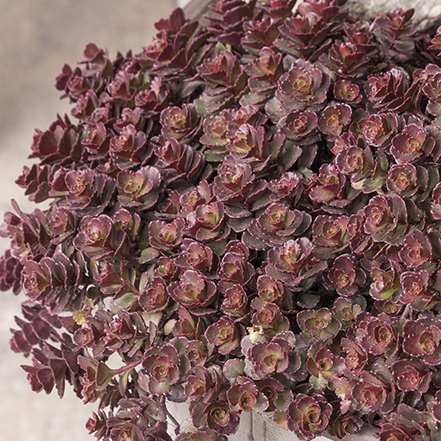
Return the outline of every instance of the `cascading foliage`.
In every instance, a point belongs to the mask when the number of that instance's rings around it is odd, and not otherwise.
[[[105,51],[89,43],[77,68],[64,67],[55,84],[73,104],[72,117],[57,118],[47,131],[35,131],[31,157],[39,160],[16,180],[35,203],[50,200],[50,208],[25,215],[14,202],[15,213],[7,212],[1,232],[12,244],[0,262],[0,288],[27,295],[10,343],[13,350],[32,358],[24,368],[34,392],[57,390],[62,397],[66,380],[84,402],[99,402],[99,409],[86,424],[99,440],[172,441],[167,402],[188,402],[191,418],[175,428],[175,441],[220,441],[237,431],[241,412],[253,412],[269,417],[304,440],[310,440],[326,431],[340,438],[357,432],[364,424],[379,427],[381,441],[432,441],[441,440],[441,27],[433,38],[416,30],[411,24],[412,11],[396,10],[367,23],[344,8],[345,0],[272,0],[264,1],[220,0],[207,15],[207,27],[185,19],[181,9],[156,24],[157,38],[139,54],[118,54],[113,62]]]

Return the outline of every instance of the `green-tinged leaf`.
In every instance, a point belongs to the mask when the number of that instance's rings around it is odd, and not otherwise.
[[[245,367],[245,363],[243,360],[237,359],[230,359],[224,364],[223,369],[223,373],[226,378],[231,381],[232,381],[239,376],[242,375]]]
[[[141,264],[149,262],[160,256],[160,252],[157,250],[153,248],[150,247],[145,249],[141,252],[141,255],[139,261]]]
[[[113,303],[118,307],[126,310],[130,308],[137,300],[138,298],[137,294],[136,294],[132,292],[128,292],[118,296],[118,297],[113,300]]]
[[[321,390],[325,389],[328,384],[328,381],[321,375],[318,377],[311,376],[310,379],[310,383],[313,387],[313,388],[317,390]]]
[[[95,380],[97,385],[96,390],[101,391],[105,389],[112,379],[116,374],[116,372],[108,367],[105,363],[100,362],[98,365],[96,372]]]
[[[124,372],[124,373],[120,378],[118,384],[120,394],[123,396],[125,395],[129,378],[131,371],[132,370],[128,370]]]
[[[225,154],[216,154],[209,150],[207,150],[204,152],[205,158],[206,160],[210,162],[222,162],[225,156]]]
[[[78,311],[76,311],[73,313],[73,317],[75,321],[78,325],[82,325],[87,322],[86,321],[87,314],[86,311],[82,310]]]
[[[257,250],[266,250],[270,247],[264,242],[251,235],[247,230],[243,234],[242,239],[243,241],[249,248]]]
[[[172,332],[175,325],[177,321],[176,319],[172,319],[168,321],[167,321],[164,326],[164,334],[166,335],[170,335]]]

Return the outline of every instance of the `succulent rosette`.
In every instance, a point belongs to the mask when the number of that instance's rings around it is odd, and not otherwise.
[[[232,84],[240,73],[240,67],[237,58],[231,51],[227,50],[222,52],[212,59],[207,60],[198,68],[198,72],[201,77],[210,84],[226,86]]]
[[[267,408],[269,403],[267,397],[261,392],[253,381],[245,377],[238,377],[235,384],[227,391],[227,397],[230,405],[235,409],[247,412],[255,412],[259,413],[264,412]]]
[[[395,111],[404,111],[410,108],[411,102],[411,98],[409,92],[409,76],[407,72],[401,68],[394,67],[387,72],[369,76],[366,88],[369,100],[375,109],[379,109]]]
[[[236,349],[240,343],[240,336],[239,329],[235,323],[230,319],[226,317],[222,317],[222,318],[208,327],[205,333],[205,336],[209,344],[209,348],[212,350],[216,349],[222,355],[228,354]]]
[[[198,365],[193,368],[194,375],[189,375],[187,382],[185,386],[185,393],[188,397],[194,401],[202,400],[207,401],[211,395],[215,394],[219,392],[219,381],[217,385],[215,380],[219,380],[217,373],[214,371],[210,371],[200,365]]]
[[[272,337],[277,334],[289,330],[289,322],[286,317],[284,317],[280,309],[277,305],[263,301],[259,298],[257,298],[252,300],[252,307],[256,310],[251,319],[254,328],[263,334],[269,337]]]
[[[290,297],[286,288],[283,283],[277,281],[266,275],[262,275],[258,277],[256,285],[259,297],[266,302],[270,302],[275,304],[284,309],[289,309]]]
[[[376,300],[386,300],[390,298],[399,292],[400,285],[404,287],[401,279],[405,273],[400,274],[400,267],[397,265],[391,265],[390,271],[386,271],[378,267],[373,267],[371,270],[371,277],[373,281],[370,286],[369,294]],[[406,288],[403,289],[406,291]]]
[[[187,309],[183,307],[179,307],[178,311],[178,315],[177,319],[172,320],[166,324],[172,326],[172,332],[175,337],[183,337],[188,339],[192,339],[197,337],[201,335],[202,331],[200,325],[201,322],[192,316],[192,315]]]
[[[425,96],[429,98],[429,102],[427,106],[427,111],[431,114],[435,116],[439,116],[440,110],[440,100],[441,102],[440,91],[441,72],[438,66],[434,65],[430,65],[426,67],[428,68],[432,66],[433,70],[437,70],[437,72],[431,75],[422,90]]]
[[[331,106],[327,106],[323,111],[321,116],[318,122],[318,126],[321,132],[325,134],[330,136],[335,137],[341,134],[343,130],[344,126],[348,125],[351,120],[352,110],[350,106],[346,104],[341,103]]]
[[[295,240],[288,240],[280,247],[271,249],[268,254],[270,262],[275,268],[281,272],[298,275],[301,269],[309,262],[312,257],[311,255],[313,248],[312,244],[307,238],[302,238]]]
[[[329,31],[329,26],[320,14],[314,14],[312,10],[303,12],[301,16],[293,16],[286,19],[280,28],[281,38],[275,41],[275,45],[283,51],[292,55],[297,58],[305,58],[313,57],[317,51],[316,47],[324,41]]]
[[[247,308],[248,300],[247,294],[240,284],[235,284],[226,290],[222,304],[221,309],[227,316],[235,318],[240,318],[245,316],[247,312]]]
[[[414,230],[412,235],[406,235],[403,242],[403,248],[400,250],[399,255],[400,260],[409,268],[418,268],[430,263],[432,261],[433,251],[432,245],[426,236],[418,230]]]
[[[191,138],[193,132],[197,130],[198,116],[194,106],[190,104],[183,104],[182,108],[176,107],[167,107],[161,112],[160,121],[162,128],[162,134],[165,136],[169,136],[175,138],[182,143],[188,138]]]
[[[430,366],[435,366],[441,363],[441,349],[440,345],[441,337],[441,331],[437,321],[428,319],[422,319],[420,320],[410,320],[406,321],[403,327],[403,340],[402,344],[404,352],[411,356],[420,358],[424,363]]]
[[[342,326],[336,319],[332,317],[332,313],[326,308],[322,308],[315,311],[304,310],[297,314],[297,321],[300,328],[308,335],[312,336],[313,339],[317,341],[325,341],[331,339],[336,336]]]
[[[360,379],[354,386],[352,390],[353,407],[363,414],[378,412],[381,414],[387,414],[394,406],[393,402],[395,395],[394,385],[391,383],[392,377],[389,372],[389,378],[383,378],[366,371],[362,371],[360,375]]]
[[[440,422],[441,420],[441,395],[438,390],[435,395],[435,402],[433,403],[432,410],[433,416],[437,422]]]
[[[149,287],[141,292],[139,298],[139,303],[142,308],[147,311],[154,311],[161,310],[165,309],[168,305],[169,297],[166,289],[166,285],[163,279],[159,277],[155,277],[151,282]]]
[[[279,126],[283,127],[288,138],[298,142],[301,145],[307,145],[312,144],[318,140],[317,127],[318,129],[318,117],[316,112],[308,111],[295,111],[288,114],[287,118],[282,118],[279,122]]]
[[[20,276],[22,270],[22,266],[15,257],[11,256],[10,249],[0,260],[1,277],[0,280],[0,288],[5,291],[12,289],[14,293],[18,293],[21,289],[21,285],[19,284]]]
[[[432,192],[432,201],[431,205],[430,212],[434,219],[437,220],[441,219],[441,185],[439,182],[435,187]]]
[[[116,228],[124,231],[132,242],[136,240],[136,238],[140,231],[141,225],[141,219],[139,213],[130,213],[127,209],[121,208],[115,212],[112,218],[114,222]]]
[[[320,60],[328,67],[337,73],[338,77],[341,78],[350,79],[364,76],[366,73],[366,66],[370,60],[366,55],[367,50],[366,45],[362,45],[356,44],[354,38],[354,42],[345,42],[337,41],[336,44],[332,45],[328,53],[320,56]]]
[[[285,372],[289,368],[292,349],[289,343],[283,339],[277,339],[267,343],[258,343],[253,345],[250,349],[248,355],[250,362],[249,369],[246,370],[247,375],[256,380],[263,379],[271,376],[272,374]]]
[[[288,426],[294,433],[306,440],[310,440],[322,434],[329,424],[329,418],[332,412],[332,407],[322,395],[309,396],[300,393],[290,405],[288,412]]]
[[[260,215],[248,228],[248,232],[256,239],[263,242],[268,246],[284,245],[286,239],[295,236],[299,236],[307,230],[311,222],[311,216],[298,210],[289,210],[284,204],[278,203],[273,203],[266,208],[265,212]]]
[[[241,99],[241,104],[262,104],[273,97],[277,88],[277,81],[284,72],[281,54],[276,54],[270,47],[264,46],[259,53],[259,58],[257,58],[251,63],[246,65],[244,68],[249,77],[248,84],[250,91],[249,93],[244,95]],[[274,28],[275,23],[271,23],[270,27]]]
[[[289,197],[293,197],[297,201],[302,191],[302,183],[299,177],[296,173],[291,172],[287,172],[278,179],[271,180],[269,184],[269,188],[273,194],[270,199],[274,200],[285,199]]]
[[[148,229],[150,246],[158,250],[168,251],[180,245],[183,239],[183,235],[182,232],[185,226],[185,222],[182,218],[178,218],[169,223],[158,220],[150,223]]]
[[[73,245],[92,259],[101,258],[105,256],[127,254],[130,246],[127,234],[122,229],[116,229],[114,222],[109,216],[103,214],[97,217],[87,216],[82,220],[80,227],[80,231],[73,241]]]
[[[198,403],[192,408],[192,418],[196,427],[203,427],[207,426],[215,432],[221,435],[229,435],[235,433],[239,424],[239,412],[231,410],[227,402],[216,401],[210,404]]]
[[[231,204],[243,201],[246,195],[253,185],[255,177],[249,164],[235,164],[229,165],[225,163],[218,168],[218,176],[215,177],[213,191],[218,201]]]
[[[261,161],[267,159],[269,155],[268,152],[268,139],[265,133],[264,127],[260,125],[256,128],[251,125],[246,123],[239,126],[231,142],[227,145],[227,149],[235,160],[244,160],[252,162]]]
[[[45,257],[38,263],[31,261],[25,263],[22,274],[23,280],[23,288],[26,294],[30,299],[39,300],[57,309],[65,305],[75,305],[75,290],[78,286],[79,281],[83,270],[75,261],[70,261],[64,254],[56,253],[51,258]],[[60,306],[55,306],[57,302]]]
[[[211,201],[212,197],[211,189],[209,185],[206,180],[202,180],[196,188],[192,188],[188,191],[182,194],[179,199],[179,203],[182,208],[182,213],[189,213],[195,210],[199,205],[203,205]]]
[[[205,170],[205,160],[203,155],[199,152],[195,151],[187,144],[180,144],[174,137],[166,137],[161,135],[150,140],[154,146],[154,152],[156,156],[154,166],[160,170],[162,179],[168,183],[176,181],[183,180],[191,182],[195,182],[200,175],[206,170],[209,174],[209,167]]]
[[[213,259],[214,259],[212,250],[210,248],[190,239],[184,238],[181,245],[182,254],[178,256],[175,260],[176,264],[181,267],[191,269],[198,271],[211,271],[213,264]]]
[[[152,114],[157,114],[166,107],[169,99],[169,92],[161,77],[156,77],[151,80],[148,88],[140,91],[136,94],[135,99],[135,103],[136,107],[142,109],[147,115]]]
[[[340,415],[337,419],[331,422],[329,426],[329,433],[334,436],[340,439],[344,438],[347,435],[353,435],[359,432],[363,424],[361,419],[355,415]]]
[[[66,381],[85,402],[96,402],[99,409],[86,424],[98,440],[223,441],[238,430],[241,412],[255,412],[308,441],[327,432],[340,438],[372,426],[380,427],[380,441],[437,441],[441,422],[440,370],[441,366],[441,66],[441,27],[433,38],[412,26],[412,10],[378,14],[372,22],[361,19],[341,0],[220,0],[208,7],[205,24],[186,19],[181,8],[156,24],[157,36],[138,53],[118,54],[114,60],[94,43],[87,46],[77,67],[64,66],[55,83],[72,105],[72,118],[58,116],[48,130],[36,130],[31,147],[32,165],[25,167],[17,182],[31,201],[46,205],[27,214],[13,201],[14,212],[6,212],[0,234],[12,241],[0,262],[0,290],[24,291],[26,298],[12,334],[11,348],[32,360],[24,369],[33,390],[63,394]],[[191,415],[173,429],[170,402],[186,402]]]
[[[116,183],[114,179],[90,169],[66,171],[68,170],[59,169],[53,175],[51,185],[52,188],[49,193],[54,196],[65,196],[67,205],[71,210],[75,210],[81,215],[87,214],[94,215],[102,213],[109,201],[111,195],[115,189]]]
[[[412,197],[419,189],[419,182],[427,182],[428,178],[426,170],[419,167],[418,169],[411,164],[404,164],[402,165],[393,165],[389,170],[386,185],[388,190],[403,197]]]
[[[364,297],[359,296],[354,299],[350,299],[342,297],[337,298],[334,303],[332,312],[334,317],[342,324],[342,328],[347,328],[351,326],[361,311],[365,309],[366,305],[366,301]]]
[[[358,315],[357,321],[353,326],[356,342],[367,352],[374,355],[387,354],[395,350],[397,339],[397,332],[390,318],[386,314],[382,313],[377,317],[371,316],[368,312],[363,312]]]
[[[254,267],[249,263],[243,255],[233,252],[227,252],[224,256],[220,265],[219,272],[219,278],[218,289],[223,293],[225,293],[227,289],[231,287],[235,284],[239,284],[245,287],[249,285],[254,277]]]
[[[278,381],[272,378],[268,378],[261,380],[257,380],[256,383],[259,389],[262,393],[267,398],[268,402],[268,406],[264,412],[272,412],[277,411],[281,412],[285,411],[292,400],[292,393],[290,389],[284,388],[282,384]]]
[[[360,103],[362,99],[362,95],[361,95],[359,86],[358,85],[347,80],[341,79],[334,84],[333,93],[336,99],[340,101],[344,101],[345,103],[354,105]]]
[[[24,271],[24,275],[25,279],[24,284],[24,288],[27,295],[33,297],[43,297],[50,291],[51,287],[50,282],[50,278],[42,266],[34,262],[28,262]]]
[[[197,240],[203,242],[208,242],[214,240],[221,240],[229,236],[230,227],[224,224],[225,211],[224,206],[221,202],[213,202],[208,204],[199,205],[194,212],[190,213],[187,217],[188,229],[189,234]]]
[[[324,389],[330,382],[332,383],[339,375],[342,371],[344,367],[343,360],[339,357],[335,357],[329,348],[321,342],[319,343],[315,343],[308,349],[308,357],[306,365],[309,373],[311,374],[310,381],[313,386],[316,390]]]
[[[403,237],[407,228],[407,209],[405,203],[399,196],[374,196],[363,210],[364,218],[363,228],[365,234],[369,235],[375,242],[383,242],[393,243],[398,240],[404,239]]]
[[[163,278],[166,282],[174,281],[178,279],[181,273],[180,268],[176,266],[175,262],[168,257],[161,256],[157,261],[157,266],[155,270],[154,274]],[[154,257],[157,257],[157,253],[155,251]]]
[[[227,121],[224,115],[225,112],[221,112],[219,115],[213,116],[208,116],[204,121],[203,130],[203,134],[200,139],[200,142],[209,148],[212,153],[220,155],[228,153],[225,147],[230,141],[226,135],[227,125]]]
[[[343,358],[346,366],[354,375],[358,375],[364,368],[367,363],[368,359],[368,355],[366,351],[358,344],[352,340],[347,338],[342,338],[341,342],[342,350],[343,354],[347,354]]]
[[[319,247],[330,248],[335,248],[339,249],[345,247],[348,242],[348,237],[347,228],[349,220],[347,216],[341,216],[337,217],[322,215],[320,215],[315,218],[312,228],[313,243]]]
[[[144,132],[136,130],[135,126],[129,125],[122,129],[121,134],[110,139],[109,154],[117,167],[121,169],[132,168],[134,163],[139,163],[142,161],[146,147],[146,136]]]
[[[377,147],[383,148],[389,145],[393,136],[397,133],[398,127],[398,122],[397,115],[392,112],[385,112],[377,114],[369,115],[364,123],[363,136],[367,144]]]
[[[202,64],[197,69],[198,74],[208,86],[202,95],[194,101],[198,112],[206,115],[212,113],[214,113],[231,106],[237,96],[244,90],[247,80],[247,76],[236,56],[228,49],[216,54],[213,58],[205,59]]]
[[[203,278],[202,274],[197,271],[191,270],[187,270],[182,275],[179,281],[172,282],[168,287],[168,291],[171,297],[177,302],[186,308],[193,309],[205,308],[213,302],[217,292],[216,285],[212,282]]]
[[[427,133],[425,129],[415,124],[410,124],[404,128],[402,132],[396,135],[392,140],[392,146],[390,151],[395,160],[398,164],[405,164],[414,162],[423,155],[428,157],[431,153],[435,144],[435,140],[429,135]]]
[[[312,201],[318,203],[329,203],[336,198],[341,199],[344,187],[346,182],[346,177],[338,171],[338,169],[332,164],[323,164],[320,168],[319,172],[309,189],[308,194]]]
[[[153,348],[147,353],[143,363],[143,367],[146,372],[145,385],[144,385],[153,396],[157,395],[161,395],[169,393],[173,385],[179,380],[180,376],[179,368],[180,362],[179,355],[176,349],[171,345],[165,345],[159,349]]]
[[[356,214],[350,216],[347,230],[349,234],[349,245],[352,252],[358,254],[364,251],[372,246],[373,241],[371,237],[364,232],[364,220],[362,214]]]
[[[412,50],[415,46],[413,39],[417,31],[412,25],[411,20],[415,10],[409,10],[405,11],[398,7],[395,11],[385,14],[379,21],[378,28],[374,31],[382,47],[390,45],[387,51],[391,59],[396,59],[399,55],[401,49]],[[399,33],[399,41],[395,41],[389,37],[396,34]]]
[[[410,441],[414,439],[418,436],[418,432],[415,428],[404,425],[399,425],[396,423],[391,423],[387,422],[382,425],[382,429],[379,435],[381,441],[390,441],[394,440],[405,441]]]
[[[404,392],[414,391],[416,390],[421,393],[426,393],[430,383],[432,373],[428,369],[424,369],[415,362],[411,360],[397,360],[391,367],[398,389]]]
[[[293,62],[288,72],[282,75],[279,80],[279,86],[275,96],[278,105],[285,111],[299,111],[307,110],[314,111],[322,109],[326,99],[326,95],[330,85],[330,78],[311,63],[304,60],[300,59]]]
[[[414,309],[416,305],[413,303],[423,300],[428,300],[432,295],[429,288],[430,274],[425,270],[421,270],[419,271],[407,271],[402,273],[400,277],[400,282],[402,289],[400,296],[400,301],[406,304],[413,304]]]
[[[325,282],[330,289],[334,288],[339,295],[346,297],[352,297],[362,288],[366,280],[366,275],[362,269],[358,267],[358,264],[354,258],[350,255],[344,254],[336,258],[332,266],[328,271],[324,279]]]
[[[159,193],[158,191],[161,178],[159,171],[155,167],[147,166],[135,172],[126,170],[120,172],[117,176],[117,183],[119,194],[118,199],[124,207],[139,207],[145,209],[151,208],[157,201],[159,197]]]

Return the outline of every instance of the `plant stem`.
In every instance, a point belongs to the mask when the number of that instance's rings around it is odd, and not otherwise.
[[[115,371],[116,374],[124,373],[125,372],[132,369],[138,365],[144,360],[140,359],[135,361],[134,361],[122,367]]]

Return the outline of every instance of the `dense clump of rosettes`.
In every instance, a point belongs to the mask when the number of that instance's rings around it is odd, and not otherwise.
[[[441,424],[441,27],[433,38],[414,29],[411,11],[396,10],[366,23],[344,8],[345,0],[307,0],[297,5],[294,0],[220,0],[209,8],[207,28],[185,18],[180,8],[156,24],[158,36],[138,54],[118,55],[113,62],[105,51],[89,43],[77,68],[64,67],[55,84],[73,104],[72,117],[58,118],[46,131],[36,130],[30,156],[40,162],[24,169],[17,182],[34,202],[49,201],[49,209],[26,214],[13,202],[15,213],[6,213],[0,235],[11,238],[11,246],[0,261],[0,290],[24,291],[27,298],[11,339],[12,349],[32,358],[25,369],[33,390],[63,394],[66,380],[85,402],[99,402],[99,410],[87,422],[88,430],[104,441],[223,441],[237,431],[241,412],[255,412],[308,441],[326,432],[341,438],[368,425],[378,428],[380,441],[438,441]],[[173,430],[169,426],[168,402],[188,402],[190,416]]]

